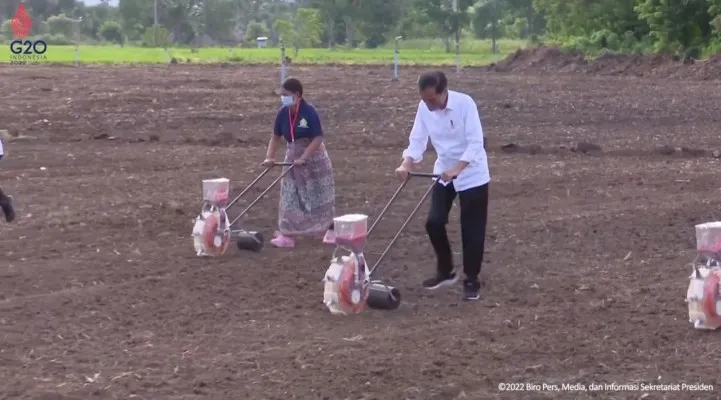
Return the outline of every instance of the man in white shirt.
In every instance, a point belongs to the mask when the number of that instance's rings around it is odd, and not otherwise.
[[[446,230],[449,214],[455,198],[459,196],[463,254],[464,282],[463,298],[467,300],[479,300],[480,283],[478,279],[483,259],[486,229],[490,178],[481,122],[475,101],[469,95],[448,90],[446,76],[441,72],[430,72],[420,76],[418,82],[421,98],[410,135],[408,148],[403,152],[403,162],[396,170],[396,175],[403,180],[415,169],[414,164],[420,163],[429,139],[438,154],[433,173],[440,176],[433,188],[430,211],[426,224],[426,229],[437,257],[436,275],[424,281],[423,286],[428,289],[436,289],[454,284],[458,278],[453,266],[452,253]]]
[[[5,195],[0,188],[0,207],[3,211],[7,222],[12,222],[15,218],[15,213],[13,205],[12,197]],[[4,152],[2,142],[0,138],[0,161],[4,156]]]

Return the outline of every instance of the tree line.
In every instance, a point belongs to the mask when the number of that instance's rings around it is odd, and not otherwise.
[[[120,0],[116,8],[104,0],[101,5],[87,6],[77,0],[5,0],[0,9],[3,35],[10,36],[10,21],[22,1],[33,18],[33,35],[44,35],[49,42],[103,41],[124,44],[129,42],[148,46],[186,45],[193,46],[216,45],[253,46],[256,37],[267,36],[271,45],[277,45],[281,40],[288,46],[296,48],[337,46],[374,48],[393,41],[398,36],[405,38],[442,38],[447,51],[451,51],[456,40],[505,38],[559,43],[566,47],[587,51],[604,49],[629,52],[666,52],[692,57],[721,50],[721,0],[391,0]]]

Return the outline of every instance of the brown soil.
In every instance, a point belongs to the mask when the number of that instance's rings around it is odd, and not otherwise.
[[[591,61],[587,60],[580,52],[565,52],[556,47],[541,46],[533,49],[520,49],[503,60],[488,67],[489,70],[499,72],[537,72],[552,73],[577,72],[595,75],[617,75],[645,77],[668,78],[703,80],[716,80],[721,79],[721,54],[706,60],[696,61],[674,61],[671,57],[658,55],[652,56],[606,53]]]
[[[721,385],[717,373],[719,336],[693,330],[683,301],[694,254],[694,224],[718,217],[720,180],[713,151],[721,148],[721,90],[705,82],[649,78],[496,74],[474,69],[448,73],[453,87],[474,95],[482,111],[493,178],[482,303],[461,303],[458,289],[432,295],[418,288],[421,280],[434,270],[433,256],[419,215],[409,226],[381,268],[382,278],[401,289],[405,302],[397,312],[370,311],[353,317],[333,317],[323,310],[321,280],[332,250],[309,237],[291,251],[268,248],[257,254],[231,250],[219,259],[196,258],[190,240],[191,221],[200,207],[200,180],[209,177],[229,176],[236,191],[256,177],[278,103],[276,69],[178,65],[170,67],[3,67],[0,71],[2,128],[19,138],[6,144],[7,156],[0,165],[1,188],[16,195],[20,217],[18,224],[0,224],[0,399],[366,399],[643,398],[643,392],[499,392],[499,383],[571,384],[576,383],[702,383],[715,385],[715,392],[649,392],[647,399],[716,399]],[[405,144],[418,100],[414,82],[419,70],[403,69],[401,83],[392,83],[388,68],[291,68],[306,84],[308,97],[321,111],[336,175],[338,212],[378,213],[396,185],[392,175]],[[368,245],[373,262],[429,183],[421,180],[411,183]],[[242,222],[270,237],[276,222],[276,190]],[[460,250],[457,210],[453,210],[449,227],[455,248]]]

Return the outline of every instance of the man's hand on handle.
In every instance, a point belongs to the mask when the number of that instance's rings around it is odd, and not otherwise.
[[[411,160],[405,159],[399,167],[395,170],[395,174],[398,179],[402,181],[408,179],[410,175],[414,172],[414,167]],[[451,169],[444,172],[437,176],[440,180],[446,182],[450,182],[456,178],[461,172],[460,167],[456,167]]]
[[[407,179],[408,179],[411,169],[407,162],[403,162],[395,171],[395,175],[396,175],[398,179],[403,181]]]
[[[444,181],[445,182],[450,182],[457,177],[460,172],[456,168],[447,171],[444,171],[440,176],[440,180]]]
[[[260,164],[264,167],[269,168],[274,166],[275,165],[275,161],[271,158],[267,158]]]

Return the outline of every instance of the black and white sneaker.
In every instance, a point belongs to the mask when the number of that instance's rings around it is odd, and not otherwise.
[[[14,204],[12,196],[7,196],[0,200],[0,206],[5,216],[6,222],[13,222],[15,219],[15,213]]]
[[[480,295],[479,293],[480,289],[480,282],[477,280],[465,280],[463,287],[463,300],[480,300]]]
[[[438,289],[442,287],[447,287],[452,285],[456,283],[458,279],[457,273],[455,271],[447,275],[439,274],[432,278],[427,279],[422,283],[423,287],[430,290],[434,290]]]

